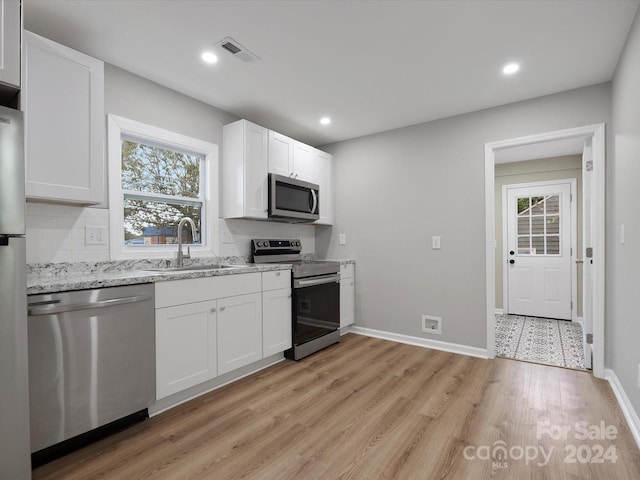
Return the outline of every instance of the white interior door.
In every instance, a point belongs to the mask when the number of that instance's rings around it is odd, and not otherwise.
[[[537,184],[530,186],[505,186],[507,206],[506,210],[507,234],[507,313],[558,319],[571,320],[575,285],[572,279],[572,220],[571,195],[572,185],[569,180],[564,183]]]

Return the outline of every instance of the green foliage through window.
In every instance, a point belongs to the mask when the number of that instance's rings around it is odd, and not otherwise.
[[[147,245],[176,244],[178,237],[177,226],[181,218],[188,217],[193,219],[198,229],[193,233],[188,226],[183,229],[182,238],[184,243],[201,243],[202,219],[204,200],[202,194],[202,177],[203,159],[201,155],[180,152],[159,146],[149,145],[133,139],[122,139],[122,189],[124,193],[124,241],[126,245]]]

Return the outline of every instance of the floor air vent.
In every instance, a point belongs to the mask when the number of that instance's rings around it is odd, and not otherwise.
[[[254,63],[260,60],[260,58],[252,52],[247,49],[230,37],[226,37],[217,44],[232,54],[237,58],[247,63]]]

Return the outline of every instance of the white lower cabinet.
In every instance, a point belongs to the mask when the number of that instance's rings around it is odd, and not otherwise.
[[[292,339],[290,270],[249,273],[157,282],[155,286],[156,310],[156,386],[157,400],[161,399],[290,348]]]
[[[262,293],[263,305],[263,356],[265,357],[279,353],[291,348],[292,344],[292,316],[291,303],[292,299],[291,288],[287,288],[268,291]]]
[[[262,341],[263,357],[267,357],[284,351],[292,347],[292,311],[291,272],[287,271],[271,271],[262,273],[263,331]]]
[[[354,264],[342,264],[340,271],[340,327],[345,327],[351,325],[355,322],[355,285]]]
[[[218,299],[217,337],[218,347],[218,374],[221,375],[254,362],[262,358],[262,312],[261,293],[256,293],[235,297]]]
[[[159,399],[193,386],[217,376],[217,329],[216,324],[217,300],[207,301],[156,309],[156,392]]]

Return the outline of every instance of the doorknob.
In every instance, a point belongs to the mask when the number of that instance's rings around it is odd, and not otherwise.
[[[576,264],[583,264],[584,262],[584,260],[582,259],[577,259],[575,260]]]
[[[516,252],[512,250],[510,251],[509,252],[510,255],[514,255],[515,253]]]
[[[509,260],[509,262],[510,264],[514,264],[516,262],[514,261],[516,260],[513,259]]]

